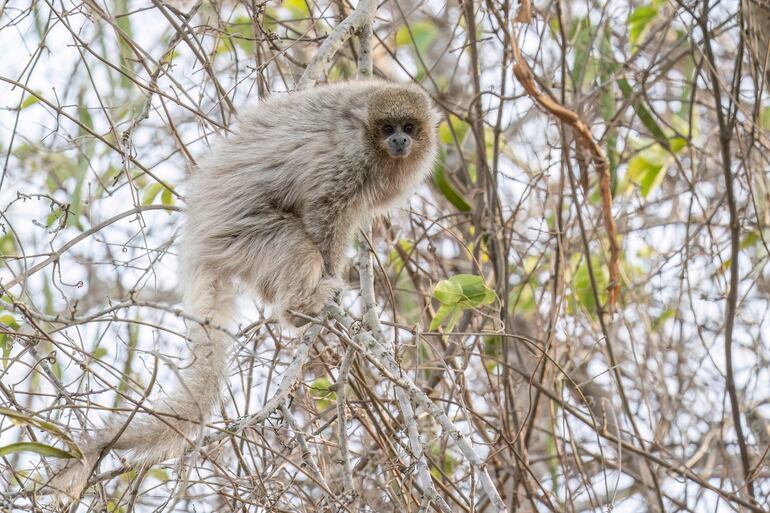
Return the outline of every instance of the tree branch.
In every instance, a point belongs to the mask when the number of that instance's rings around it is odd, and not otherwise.
[[[354,11],[329,34],[308,65],[299,81],[298,89],[305,89],[315,84],[323,73],[329,68],[338,51],[350,37],[356,34],[362,35],[362,54],[359,58],[359,64],[363,63],[367,68],[366,72],[359,70],[361,77],[372,74],[368,67],[371,63],[371,51],[369,47],[363,49],[363,43],[371,44],[371,28],[377,4],[375,0],[360,0]]]

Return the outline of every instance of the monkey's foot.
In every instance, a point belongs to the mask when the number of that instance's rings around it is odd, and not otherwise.
[[[293,314],[291,312],[303,313],[308,317],[317,317],[326,305],[332,302],[337,303],[346,285],[341,279],[334,277],[324,277],[319,282],[311,299],[293,307],[287,309],[283,316],[290,324],[296,328],[302,327],[310,322],[310,319]]]
[[[311,321],[308,319],[294,315],[290,315],[290,317],[291,323],[293,327],[298,328],[302,327],[306,325]]]
[[[328,276],[321,279],[317,289],[317,297],[323,300],[324,305],[331,301],[338,302],[342,293],[346,287],[346,283],[338,277]]]

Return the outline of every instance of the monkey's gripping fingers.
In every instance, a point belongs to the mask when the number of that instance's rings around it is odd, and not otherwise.
[[[318,315],[329,302],[339,302],[339,297],[346,286],[344,281],[336,277],[332,277],[328,276],[321,279],[310,298],[302,304],[287,309],[302,313],[314,317]],[[310,322],[307,318],[293,315],[288,312],[286,316],[294,327],[300,327]]]
[[[346,288],[346,283],[339,278],[331,276],[323,277],[319,285],[319,294],[326,298],[326,299],[323,303],[322,307],[332,301],[335,303],[339,303],[342,293]]]

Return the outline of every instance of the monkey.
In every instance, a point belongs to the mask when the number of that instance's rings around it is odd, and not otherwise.
[[[128,452],[130,465],[149,465],[179,456],[198,439],[211,412],[218,403],[229,360],[230,337],[212,326],[228,327],[234,322],[237,291],[243,289],[269,305],[283,325],[296,330],[303,322],[296,313],[314,317],[345,287],[341,277],[345,251],[356,230],[376,215],[384,212],[410,194],[432,170],[437,150],[436,132],[437,118],[428,95],[415,84],[399,84],[373,79],[332,84],[263,99],[240,116],[234,134],[215,143],[209,155],[201,159],[190,180],[179,248],[179,284],[186,313],[201,322],[190,323],[187,339],[193,362],[177,372],[176,387],[155,401],[153,415],[138,407],[133,416],[114,415],[98,433],[80,442],[83,458],[73,460],[56,472],[49,485],[61,502],[80,498],[89,477],[106,447]]]

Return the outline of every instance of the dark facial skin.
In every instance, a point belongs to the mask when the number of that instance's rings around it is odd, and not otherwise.
[[[413,140],[417,130],[417,123],[412,120],[404,119],[398,120],[394,119],[380,121],[379,134],[381,138],[381,143],[391,157],[396,158],[404,158],[408,157],[412,150]]]

